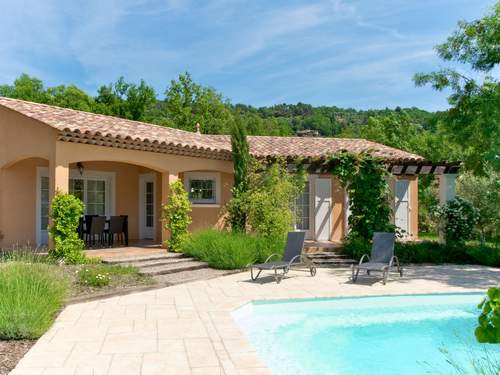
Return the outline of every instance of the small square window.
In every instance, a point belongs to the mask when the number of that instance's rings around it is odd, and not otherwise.
[[[189,179],[189,197],[192,203],[216,203],[216,181],[213,179],[204,179],[199,178],[195,179]]]
[[[194,171],[184,173],[184,187],[192,204],[201,206],[204,205],[210,206],[211,205],[217,205],[220,203],[221,193],[221,177],[219,172],[213,172]]]

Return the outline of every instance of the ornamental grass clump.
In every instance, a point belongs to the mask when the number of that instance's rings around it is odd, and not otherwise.
[[[35,339],[43,335],[52,324],[58,311],[62,308],[68,287],[68,282],[58,267],[40,263],[34,264],[28,264],[16,262],[11,262],[0,265],[0,339]]]
[[[281,254],[283,252],[284,242],[280,240],[238,232],[220,231],[209,229],[191,234],[182,244],[182,251],[186,254],[208,263],[211,267],[219,269],[239,269],[244,268],[252,263],[265,261],[267,257],[273,253]]]

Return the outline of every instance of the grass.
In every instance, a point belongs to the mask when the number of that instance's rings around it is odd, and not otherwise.
[[[30,264],[17,262],[0,263],[0,339],[34,339],[42,336],[52,324],[57,313],[63,305],[68,289],[67,278],[60,272],[56,266],[40,263],[34,263]]]
[[[420,232],[418,235],[418,236],[420,240],[433,241],[437,241],[439,240],[439,236],[437,233],[431,232]]]
[[[243,233],[234,233],[226,231],[219,231],[210,229],[200,231],[192,234],[182,243],[182,251],[186,254],[208,263],[211,267],[219,269],[241,269],[252,263],[259,262],[263,262],[270,254],[275,253],[281,254],[283,251],[284,242],[280,241],[272,240]]]
[[[53,264],[54,260],[49,257],[47,253],[38,248],[34,248],[27,246],[15,246],[9,249],[0,249],[0,262],[13,262],[36,263],[46,263]]]

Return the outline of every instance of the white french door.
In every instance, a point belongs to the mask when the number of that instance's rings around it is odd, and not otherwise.
[[[315,232],[315,239],[318,241],[329,241],[331,237],[332,204],[332,182],[331,178],[323,178],[319,177],[314,180],[315,192],[314,204]]]
[[[305,239],[311,239],[313,236],[311,216],[312,211],[311,198],[311,184],[308,180],[305,185],[304,190],[297,198],[295,203],[296,217],[296,222],[295,229],[299,231],[305,231]]]
[[[405,237],[409,236],[410,232],[410,205],[409,201],[410,191],[410,181],[406,179],[401,179],[395,181],[395,225],[402,230]]]
[[[46,172],[41,168],[37,168],[37,187],[36,228],[36,241],[38,246],[47,245],[48,243],[48,230],[47,230],[49,223],[49,178]]]
[[[156,219],[156,213],[155,180],[155,174],[142,174],[139,179],[139,219],[139,228],[140,238],[153,240],[155,239]]]
[[[331,237],[332,223],[332,210],[333,206],[332,191],[332,185],[331,178],[321,177],[314,175],[310,175],[303,192],[297,197],[295,206],[296,212],[296,221],[295,230],[306,232],[306,239],[321,241],[329,241]]]

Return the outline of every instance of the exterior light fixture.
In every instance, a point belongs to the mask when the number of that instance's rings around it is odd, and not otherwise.
[[[79,169],[80,176],[83,176],[84,171],[84,167],[82,163],[80,162],[78,162],[77,165],[78,171]]]

